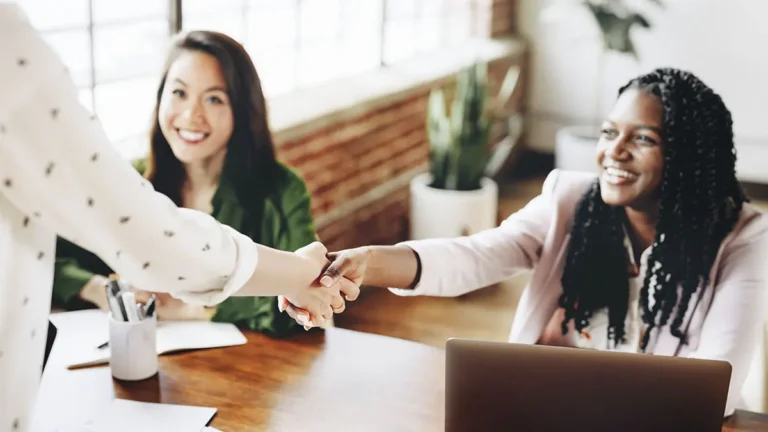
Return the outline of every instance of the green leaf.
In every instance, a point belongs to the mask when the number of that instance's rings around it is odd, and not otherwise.
[[[645,28],[651,28],[650,23],[642,16],[636,13],[626,13],[623,7],[607,5],[602,4],[598,5],[589,3],[588,6],[599,26],[603,40],[606,49],[622,53],[627,53],[637,58],[636,50],[630,35],[631,28],[635,25]]]
[[[427,126],[427,133],[430,146],[446,148],[450,145],[450,120],[446,115],[444,94],[442,90],[436,89],[430,93],[428,101]]]
[[[432,182],[430,186],[435,188],[444,189],[446,185],[448,169],[448,157],[449,153],[447,151],[435,150],[430,151],[430,173],[432,177]]]
[[[484,169],[488,159],[488,155],[484,146],[479,146],[466,146],[461,148],[457,153],[457,175],[456,190],[475,190],[480,188],[480,183],[484,173]]]
[[[511,98],[517,87],[521,73],[519,66],[513,66],[508,69],[497,96],[497,100],[501,106],[505,106]]]
[[[642,16],[636,13],[633,14],[628,18],[633,21],[633,23],[638,25],[646,29],[651,28],[651,24]],[[630,26],[631,28],[631,23]]]

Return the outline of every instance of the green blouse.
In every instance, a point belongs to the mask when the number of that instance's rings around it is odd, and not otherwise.
[[[280,165],[281,169],[277,179],[278,199],[266,200],[260,219],[249,217],[238,201],[234,187],[222,179],[212,201],[213,210],[212,215],[216,220],[233,228],[266,246],[287,251],[294,251],[314,241],[315,237],[314,221],[311,215],[310,196],[304,183],[298,174],[287,166]],[[94,306],[79,297],[79,293],[87,282],[96,274],[104,276],[114,273],[106,264],[93,254],[59,237],[57,243],[52,305],[70,310],[89,308]],[[274,337],[284,337],[302,328],[286,314],[278,311],[276,297],[232,297],[217,305],[213,321],[234,323],[240,327],[265,333]],[[144,161],[138,161],[135,165],[139,172],[144,173]],[[256,227],[258,219],[262,222]]]

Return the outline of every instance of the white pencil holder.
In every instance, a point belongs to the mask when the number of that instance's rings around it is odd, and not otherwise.
[[[113,377],[120,380],[131,381],[143,380],[151,377],[158,372],[158,358],[156,346],[156,334],[157,324],[156,315],[139,321],[117,321],[109,313],[109,328],[110,364],[111,372]]]

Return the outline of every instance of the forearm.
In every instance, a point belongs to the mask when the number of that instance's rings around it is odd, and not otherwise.
[[[306,287],[319,276],[320,269],[315,269],[311,262],[297,254],[257,245],[258,251],[258,263],[251,277],[239,291],[235,292],[232,296],[267,296],[288,295],[297,288]]]
[[[363,248],[368,255],[368,264],[363,282],[364,285],[392,288],[413,288],[418,281],[417,278],[419,271],[419,261],[416,252],[412,249],[406,246],[398,245],[400,246],[368,246]]]

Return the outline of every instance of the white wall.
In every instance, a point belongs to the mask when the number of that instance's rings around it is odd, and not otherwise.
[[[633,3],[642,8],[654,27],[649,30],[638,28],[634,31],[636,45],[640,60],[636,62],[628,57],[613,54],[609,56],[601,96],[605,112],[610,109],[618,87],[632,77],[650,71],[653,67],[668,66],[690,70],[721,95],[733,115],[740,163],[739,170],[743,177],[768,176],[768,170],[750,162],[768,160],[768,25],[768,0],[663,0],[667,8],[661,9],[653,6],[647,1],[638,0]],[[596,107],[597,75],[600,54],[595,25],[587,12],[572,14],[569,23],[541,23],[540,12],[543,7],[556,3],[573,3],[577,0],[521,0],[520,29],[531,43],[532,67],[529,107],[530,112],[528,141],[535,150],[552,152],[554,148],[554,133],[558,125],[588,122]],[[767,153],[759,156],[754,151]],[[759,140],[765,140],[763,149]]]

